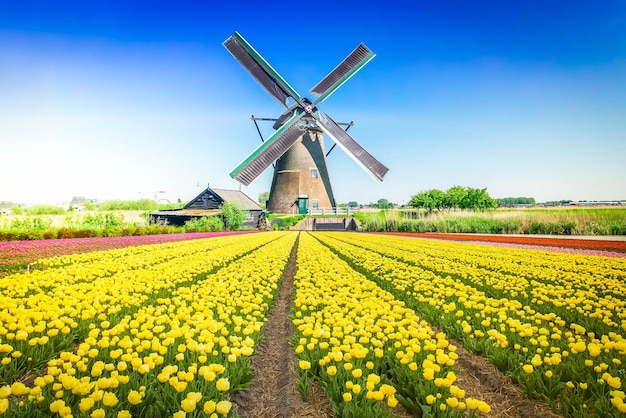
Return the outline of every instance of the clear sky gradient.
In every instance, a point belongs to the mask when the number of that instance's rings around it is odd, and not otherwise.
[[[188,2],[79,1],[41,2],[7,0],[0,3],[0,199],[24,203],[57,203],[79,196],[102,199],[131,199],[153,197],[187,201],[206,187],[239,188],[227,174],[261,142],[250,116],[277,117],[283,110],[228,53],[221,42],[238,30],[301,95],[309,96],[308,91],[362,41],[378,55],[319,107],[338,121],[355,121],[350,134],[390,169],[383,183],[378,184],[337,147],[328,158],[336,201],[367,203],[383,198],[402,204],[419,191],[456,185],[486,188],[492,197],[528,196],[540,201],[626,199],[626,2],[619,0],[600,1],[442,1]],[[254,199],[271,186],[271,168],[242,190]],[[271,134],[271,124],[263,124],[263,135]]]

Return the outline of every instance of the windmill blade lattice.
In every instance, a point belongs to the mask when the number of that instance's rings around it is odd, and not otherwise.
[[[230,174],[236,180],[247,186],[276,160],[286,152],[302,135],[302,130],[298,125],[299,119],[305,114],[296,112],[292,117],[277,130],[264,142],[235,168]]]
[[[301,99],[299,95],[269,64],[239,33],[236,32],[222,44],[233,56],[266,90],[276,100],[283,106],[288,107],[287,100],[290,97],[297,101]]]
[[[290,167],[279,170],[278,165],[275,172],[273,188],[279,171],[284,174],[285,183],[292,189],[305,187],[292,176],[295,171],[306,177],[304,173],[310,171],[309,176],[315,178],[319,175],[324,177],[323,182],[330,201],[334,204],[326,167],[326,161],[321,137],[318,145],[313,146],[310,142],[302,149],[296,152],[290,151],[306,132],[318,132],[308,136],[307,141],[313,141],[324,132],[367,172],[378,181],[382,181],[389,169],[370,154],[325,113],[323,117],[315,105],[325,100],[375,56],[371,50],[361,43],[336,67],[311,90],[316,99],[313,103],[308,99],[300,96],[240,34],[236,32],[222,44],[235,58],[261,85],[276,100],[282,105],[290,109],[279,120],[279,125],[284,119],[288,119],[282,126],[274,126],[278,129],[262,144],[233,170],[229,175],[247,186],[275,161],[290,153],[290,158],[285,158],[281,166],[288,164],[296,164],[292,161],[305,157],[307,166]],[[296,104],[291,109],[289,101],[290,97]],[[307,188],[319,187],[312,183]]]
[[[326,114],[321,118],[316,118],[318,124],[325,133],[336,143],[356,162],[377,181],[381,182],[389,169],[374,157],[360,145],[343,129],[332,119]]]
[[[362,43],[351,53],[334,69],[317,84],[311,91],[317,98],[314,103],[314,105],[325,100],[351,77],[372,59],[376,56],[374,53]]]

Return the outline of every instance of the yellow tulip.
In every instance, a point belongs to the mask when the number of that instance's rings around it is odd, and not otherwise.
[[[215,408],[215,411],[219,414],[225,416],[229,413],[232,407],[232,402],[228,401],[223,400],[223,401],[218,402]]]
[[[229,390],[230,388],[230,384],[227,378],[221,378],[217,380],[216,385],[217,390],[221,392],[225,392]]]

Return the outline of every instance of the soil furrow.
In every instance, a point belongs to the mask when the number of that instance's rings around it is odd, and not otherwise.
[[[325,395],[317,385],[312,383],[307,403],[303,401],[295,388],[296,374],[294,367],[297,359],[290,346],[289,341],[294,332],[293,325],[290,320],[290,313],[294,295],[294,277],[298,244],[296,239],[282,282],[279,287],[277,299],[268,316],[268,320],[264,328],[264,336],[258,347],[252,361],[252,368],[255,374],[250,386],[243,391],[235,393],[231,399],[236,406],[235,412],[243,418],[311,418],[316,417],[323,418],[335,416]]]

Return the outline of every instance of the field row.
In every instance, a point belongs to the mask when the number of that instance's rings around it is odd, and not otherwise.
[[[28,263],[33,263],[40,259],[47,257],[52,257],[67,254],[74,254],[143,245],[199,239],[235,234],[231,232],[209,232],[207,233],[188,233],[136,236],[55,239],[32,241],[22,241],[0,242],[0,277],[18,269],[26,268]],[[236,232],[239,233],[249,233],[254,231]]]
[[[422,233],[389,232],[390,235],[453,240],[458,241],[474,241],[494,243],[517,244],[528,246],[538,246],[585,250],[594,250],[608,252],[613,252],[626,253],[626,240],[604,239],[604,237],[597,237],[594,239],[553,237],[525,235],[473,234]]]
[[[470,349],[485,356],[498,367],[510,375],[529,395],[541,397],[566,416],[612,416],[626,411],[623,380],[625,376],[626,342],[623,336],[626,329],[626,259],[565,254],[436,241],[358,234],[340,234],[324,233],[315,236],[363,275],[390,292]]]
[[[483,400],[470,397],[457,381],[457,350],[451,338],[492,361],[533,397],[543,398],[565,416],[617,416],[626,411],[624,389],[626,260],[377,235],[344,233],[284,233],[271,232],[132,247],[41,259],[33,270],[0,278],[0,414],[13,417],[89,416],[93,417],[236,416],[230,396],[250,384],[253,374],[251,362],[294,245],[298,248],[295,260],[292,348],[298,359],[296,387],[305,399],[314,380],[323,388],[337,416],[393,416],[400,407],[417,416],[476,416],[492,409]]]
[[[250,356],[254,354],[281,278],[298,234],[289,233],[267,233],[123,248],[100,252],[59,256],[38,261],[37,269],[0,279],[0,363],[0,411],[7,416],[23,417],[68,416],[231,416],[235,413],[229,395],[248,386],[252,377]],[[292,341],[301,375],[296,385],[305,399],[312,379],[319,380],[338,416],[391,416],[399,403],[414,412],[432,410],[433,416],[477,415],[490,409],[485,402],[465,396],[464,390],[455,385],[455,346],[449,345],[443,333],[437,334],[406,305],[359,274],[311,236],[303,234],[297,255],[296,294],[292,318],[299,331]],[[329,310],[321,316],[306,307],[314,300],[317,307],[327,303]],[[327,322],[331,312],[337,323]]]
[[[305,393],[309,376],[314,376],[325,390],[338,416],[359,417],[380,417],[389,416],[398,403],[417,416],[461,416],[465,411],[471,416],[491,410],[484,401],[465,396],[465,390],[457,386],[454,365],[457,358],[456,347],[449,343],[444,333],[437,333],[407,305],[354,269],[310,234],[301,235],[298,251],[293,320],[296,330],[294,344],[300,367],[299,389]]]
[[[47,417],[51,412],[63,416],[175,416],[212,414],[229,415],[232,406],[228,395],[249,383],[251,376],[249,356],[253,354],[296,235],[280,234],[253,234],[139,247],[62,257],[42,262],[47,268],[34,273],[9,276],[0,281],[5,290],[1,300],[0,337],[1,381],[8,384],[0,388],[0,411],[8,416]]]

